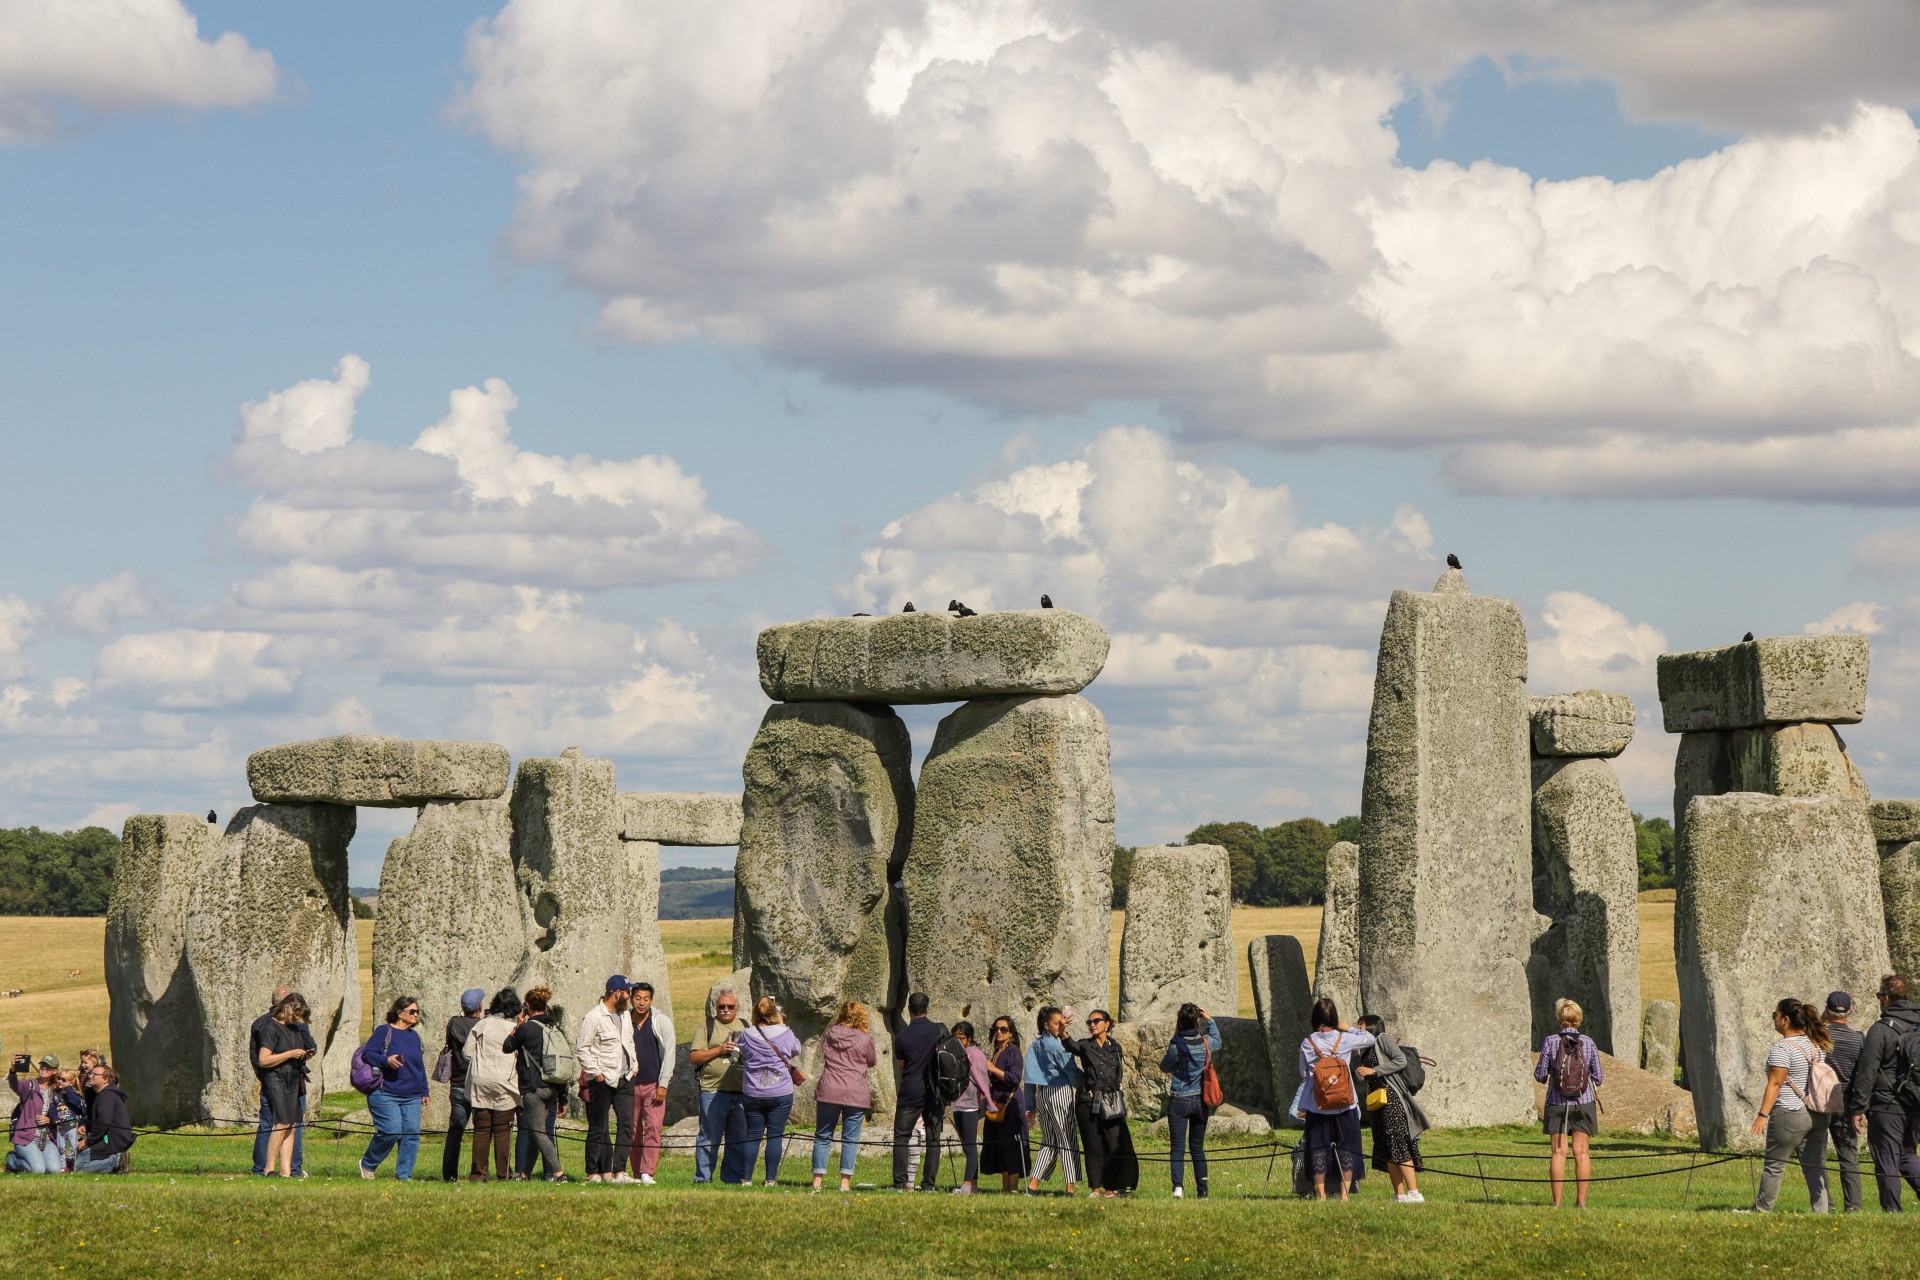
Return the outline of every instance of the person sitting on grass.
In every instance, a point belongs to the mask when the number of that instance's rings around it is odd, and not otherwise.
[[[65,1172],[53,1126],[55,1078],[60,1066],[57,1056],[45,1055],[38,1061],[38,1072],[23,1079],[21,1073],[35,1066],[28,1055],[22,1053],[11,1060],[7,1084],[20,1100],[13,1111],[12,1142],[4,1163],[10,1173],[51,1174]]]
[[[1543,1040],[1535,1068],[1535,1079],[1548,1085],[1542,1130],[1551,1138],[1550,1177],[1552,1203],[1557,1209],[1562,1204],[1568,1151],[1571,1147],[1576,1173],[1576,1208],[1586,1208],[1591,1171],[1590,1139],[1597,1134],[1598,1116],[1597,1088],[1602,1081],[1602,1070],[1596,1043],[1580,1031],[1584,1011],[1576,1001],[1562,998],[1555,1007],[1560,1029]]]
[[[90,1091],[85,1127],[86,1143],[77,1154],[74,1170],[79,1173],[124,1173],[128,1153],[136,1138],[130,1121],[126,1094],[120,1086],[117,1072],[109,1065],[101,1062],[89,1071],[87,1086]]]

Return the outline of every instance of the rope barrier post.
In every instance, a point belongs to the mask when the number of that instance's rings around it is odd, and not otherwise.
[[[1697,1161],[1697,1153],[1690,1153],[1687,1177],[1683,1192],[1683,1199],[1682,1206],[1683,1210],[1687,1208],[1690,1195],[1691,1182],[1694,1168]]]
[[[1479,1178],[1481,1182],[1483,1193],[1483,1202],[1490,1204],[1490,1195],[1487,1185],[1481,1159],[1480,1153],[1477,1151],[1473,1153]]]

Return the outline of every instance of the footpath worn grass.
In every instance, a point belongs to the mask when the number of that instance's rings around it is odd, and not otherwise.
[[[439,1137],[427,1139],[415,1183],[393,1182],[391,1160],[371,1184],[350,1172],[365,1139],[335,1142],[314,1134],[304,1183],[245,1177],[248,1137],[144,1137],[136,1148],[136,1174],[123,1178],[0,1178],[0,1251],[11,1275],[212,1275],[248,1277],[349,1270],[411,1276],[571,1278],[632,1275],[1089,1276],[1297,1275],[1486,1276],[1708,1276],[1910,1274],[1912,1223],[1870,1213],[1830,1220],[1805,1214],[1805,1192],[1794,1175],[1781,1199],[1788,1211],[1762,1218],[1728,1212],[1751,1196],[1746,1160],[1684,1176],[1598,1184],[1587,1212],[1548,1209],[1545,1187],[1428,1175],[1424,1207],[1388,1203],[1384,1179],[1371,1173],[1351,1203],[1304,1204],[1285,1194],[1287,1160],[1245,1159],[1257,1139],[1217,1138],[1211,1200],[1170,1200],[1163,1142],[1141,1132],[1142,1192],[1119,1201],[997,1195],[806,1194],[810,1141],[789,1146],[780,1187],[690,1189],[688,1157],[663,1160],[660,1187],[439,1183]],[[1523,1129],[1432,1134],[1433,1166],[1500,1177],[1544,1177],[1542,1139]],[[1634,1138],[1600,1143],[1602,1172],[1684,1167],[1694,1156],[1682,1145]],[[859,1176],[883,1179],[884,1155],[876,1151]],[[566,1163],[578,1174],[581,1146],[565,1142]]]

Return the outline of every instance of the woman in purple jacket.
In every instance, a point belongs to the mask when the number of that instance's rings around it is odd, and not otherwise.
[[[813,1150],[812,1191],[820,1191],[827,1168],[836,1125],[840,1132],[840,1191],[851,1191],[858,1146],[867,1112],[871,1109],[871,1072],[878,1062],[867,1009],[860,1002],[849,1000],[843,1004],[833,1026],[828,1029],[822,1040],[822,1070],[815,1094],[816,1118]]]
[[[739,1143],[730,1142],[722,1167],[722,1182],[731,1184],[750,1183],[763,1137],[767,1151],[765,1185],[776,1186],[785,1128],[792,1109],[794,1086],[807,1078],[796,1065],[804,1047],[785,1024],[780,1005],[772,997],[762,997],[756,1004],[751,1027],[738,1037],[743,1071],[743,1104],[729,1122],[729,1130],[739,1130]]]

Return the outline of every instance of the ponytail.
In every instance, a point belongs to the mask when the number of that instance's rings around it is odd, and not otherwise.
[[[1831,1051],[1832,1041],[1823,1021],[1822,1009],[1790,997],[1780,1001],[1776,1007],[1776,1012],[1787,1024],[1791,1033],[1805,1035],[1815,1047],[1824,1053]]]

